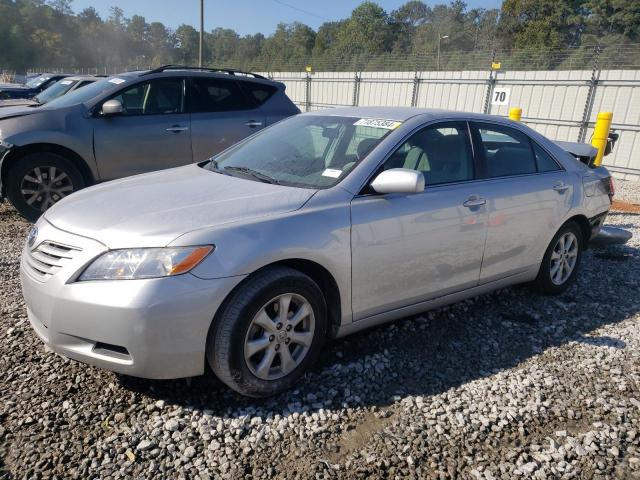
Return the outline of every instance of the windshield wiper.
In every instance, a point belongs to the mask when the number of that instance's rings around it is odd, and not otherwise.
[[[224,168],[225,171],[237,172],[254,178],[262,182],[266,183],[277,184],[281,184],[278,180],[258,171],[252,169],[247,167],[229,166]]]

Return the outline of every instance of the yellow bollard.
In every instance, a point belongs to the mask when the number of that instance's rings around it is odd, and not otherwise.
[[[509,111],[509,119],[515,121],[521,121],[522,109],[520,108],[514,107],[516,108],[511,108]]]
[[[597,155],[594,161],[594,166],[601,166],[602,160],[606,146],[613,115],[612,112],[599,112],[597,117],[591,142],[592,146],[598,149]]]

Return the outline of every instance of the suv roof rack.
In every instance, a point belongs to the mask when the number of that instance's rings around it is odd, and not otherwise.
[[[194,67],[181,65],[168,64],[159,67],[145,72],[140,75],[142,76],[156,73],[160,73],[169,70],[188,70],[208,72],[217,73],[225,73],[229,75],[240,75],[251,76],[258,79],[267,79],[263,76],[255,73],[232,69],[199,67]]]

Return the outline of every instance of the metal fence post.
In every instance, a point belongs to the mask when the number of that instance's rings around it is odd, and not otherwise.
[[[360,76],[358,72],[355,72],[354,83],[353,87],[352,104],[354,106],[358,106],[359,102],[359,94],[360,90],[361,74]]]
[[[308,112],[311,110],[311,77],[309,73],[309,72],[306,73],[305,84],[305,111]]]
[[[412,92],[411,105],[413,107],[417,106],[418,97],[420,81],[421,81],[418,70],[416,71],[414,76]]]
[[[497,70],[494,71],[493,66],[495,61],[496,53],[495,47],[494,49],[493,47],[491,55],[491,66],[489,78],[487,84],[487,90],[483,110],[483,114],[490,114],[491,110],[491,100],[497,79]],[[495,76],[493,75],[495,71]]]
[[[597,44],[594,48],[594,58],[591,77],[589,81],[589,87],[581,121],[579,134],[578,137],[578,142],[583,142],[585,141],[594,102],[600,75],[600,69],[598,63],[601,50],[600,44]]]
[[[483,110],[483,114],[490,114],[491,110],[491,100],[493,93],[494,88],[497,80],[497,71],[494,78],[494,71],[492,70],[490,74],[489,78],[487,82],[487,90]]]

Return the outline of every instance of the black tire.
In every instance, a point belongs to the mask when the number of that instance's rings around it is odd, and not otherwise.
[[[50,205],[43,209],[36,202],[36,206],[29,204],[22,192],[23,181],[25,177],[39,167],[46,176],[52,166],[56,172],[64,172],[67,176],[62,186],[65,190],[64,195],[66,196],[85,187],[85,181],[80,171],[71,161],[57,154],[49,152],[39,152],[30,154],[16,160],[8,171],[6,179],[6,189],[7,197],[21,215],[31,222],[35,222]],[[60,199],[59,195],[55,194],[51,197],[54,202]],[[32,184],[27,184],[30,190],[35,188]],[[72,190],[67,190],[70,184]]]
[[[290,388],[316,360],[325,340],[327,328],[327,309],[324,297],[320,288],[310,277],[292,268],[278,266],[259,271],[233,292],[223,305],[213,322],[208,335],[206,353],[209,365],[219,379],[234,390],[244,395],[257,398],[272,396]],[[315,320],[315,328],[309,350],[292,372],[278,379],[266,380],[257,377],[249,368],[244,353],[245,340],[255,315],[273,298],[286,293],[292,293],[303,297],[311,306]]]
[[[543,258],[538,275],[535,281],[536,288],[542,293],[546,295],[557,295],[565,291],[575,282],[579,269],[584,246],[584,241],[580,227],[575,222],[571,221],[564,224],[555,235],[547,249]],[[565,280],[560,283],[552,281],[552,263],[551,258],[560,238],[571,232],[575,237],[577,241],[577,253],[575,265],[569,276]]]

